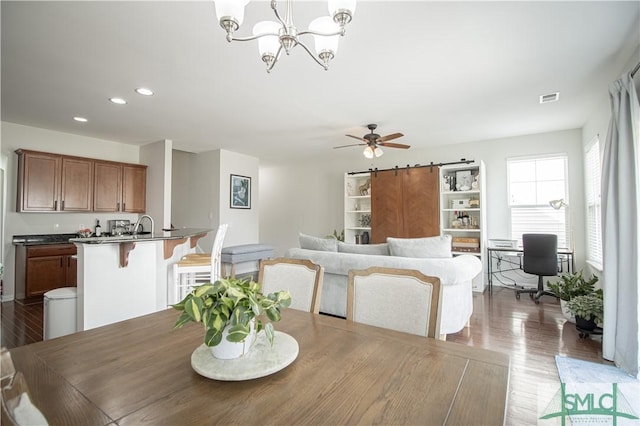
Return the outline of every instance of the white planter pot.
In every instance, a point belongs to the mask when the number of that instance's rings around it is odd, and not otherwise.
[[[567,301],[561,299],[560,304],[563,315],[570,323],[574,323],[575,325],[575,316],[571,315],[567,308]]]
[[[243,342],[231,342],[227,340],[229,326],[224,328],[221,342],[216,346],[211,347],[212,356],[218,359],[233,359],[241,357],[248,353],[256,338],[255,319],[250,322],[250,332]]]

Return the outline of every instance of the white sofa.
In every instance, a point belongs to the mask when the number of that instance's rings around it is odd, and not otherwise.
[[[442,287],[441,334],[456,333],[465,327],[473,311],[472,294],[472,281],[482,270],[481,261],[474,255],[464,255],[453,257],[421,258],[388,255],[389,249],[387,244],[367,245],[358,245],[335,242],[328,243],[327,247],[311,245],[315,249],[291,248],[286,253],[286,257],[311,260],[324,267],[325,273],[321,297],[320,312],[342,317],[346,317],[347,277],[349,269],[359,270],[374,266],[417,270],[427,275],[439,277]],[[310,245],[304,244],[301,235],[301,245],[305,247]],[[332,244],[336,245],[336,250],[332,249]],[[450,242],[448,242],[449,252],[450,257]]]

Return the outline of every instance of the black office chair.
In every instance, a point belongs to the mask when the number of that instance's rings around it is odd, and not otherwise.
[[[555,276],[558,272],[557,247],[557,236],[552,234],[523,234],[522,238],[523,242],[523,271],[531,274],[538,275],[538,284],[537,288],[523,289],[516,291],[516,299],[520,299],[520,293],[529,293],[531,298],[538,304],[540,296],[547,295],[557,297],[555,294],[544,290],[543,276]]]

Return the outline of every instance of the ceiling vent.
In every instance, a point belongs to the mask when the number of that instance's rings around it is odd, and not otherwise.
[[[559,100],[559,92],[554,92],[556,93],[545,94],[540,96],[540,104],[555,102]]]

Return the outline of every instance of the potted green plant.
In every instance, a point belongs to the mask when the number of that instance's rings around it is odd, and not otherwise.
[[[246,353],[250,347],[257,334],[263,329],[269,341],[273,345],[274,329],[271,321],[276,322],[280,320],[281,314],[280,310],[289,306],[291,302],[291,297],[289,291],[281,291],[265,295],[261,294],[261,285],[253,280],[247,280],[232,278],[225,278],[218,281],[197,286],[178,304],[172,305],[175,309],[182,312],[175,324],[175,328],[179,328],[190,322],[202,323],[205,330],[204,344],[212,348],[213,356],[224,359],[236,358]]]
[[[603,320],[603,301],[601,292],[595,292],[588,294],[574,297],[567,302],[567,308],[570,313],[576,317],[576,328],[587,331],[593,331]]]
[[[595,291],[595,285],[599,279],[596,275],[592,275],[588,280],[583,277],[582,271],[562,274],[559,281],[547,283],[549,290],[555,294],[561,301],[561,307],[563,314],[568,321],[574,322],[574,316],[569,313],[566,306],[567,302],[574,297],[590,294]]]
[[[585,279],[582,274],[582,270],[576,273],[566,273],[561,276],[559,281],[553,282],[548,282],[548,287],[556,296],[562,300],[567,301],[571,300],[571,299],[576,296],[586,295],[595,292],[595,285],[599,279],[596,275],[592,275],[590,279]]]

